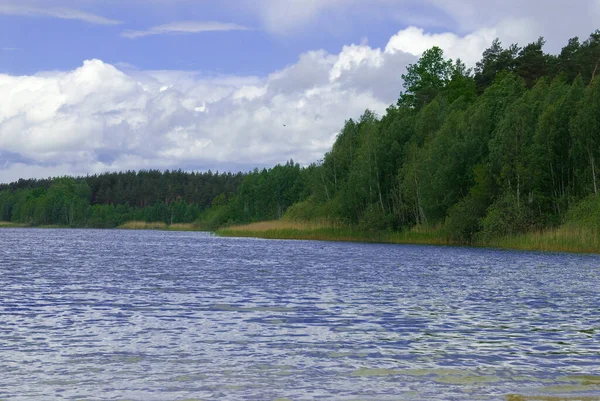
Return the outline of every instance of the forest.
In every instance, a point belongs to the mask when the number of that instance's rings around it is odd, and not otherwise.
[[[554,227],[567,223],[600,229],[599,165],[600,157],[600,78],[600,30],[585,40],[571,39],[558,55],[544,53],[544,38],[522,47],[515,44],[505,47],[496,39],[471,71],[460,61],[446,60],[441,49],[436,47],[426,51],[417,63],[409,66],[403,77],[405,85],[396,104],[389,107],[382,117],[368,110],[359,118],[347,120],[331,149],[322,160],[286,176],[276,169],[244,177],[238,193],[220,212],[222,217],[215,225],[231,222],[249,222],[279,218],[284,210],[286,218],[301,220],[324,219],[349,225],[361,231],[396,231],[418,226],[439,227],[455,243],[467,243]]]
[[[439,227],[454,242],[465,243],[570,224],[600,228],[600,77],[600,29],[584,41],[573,37],[558,55],[544,53],[544,38],[522,47],[516,44],[506,47],[496,39],[472,70],[459,60],[448,60],[438,46],[426,51],[417,63],[408,66],[399,98],[381,117],[367,109],[362,116],[346,121],[330,151],[321,159],[304,168],[292,160],[272,168],[237,174],[226,174],[143,171],[75,178],[21,181],[0,187],[0,220],[40,225],[47,224],[94,227],[114,227],[128,220],[195,222],[208,230],[230,225],[284,218],[305,221],[324,220],[344,224],[365,232],[398,231],[420,226]]]
[[[53,225],[76,227],[112,228],[129,221],[163,222],[167,224],[192,223],[197,220],[201,212],[220,203],[225,204],[227,200],[235,195],[242,180],[242,174],[223,173],[188,173],[180,171],[169,171],[146,170],[137,172],[110,173],[76,178],[66,177],[39,180],[31,179],[8,184],[0,184],[0,221],[19,223],[36,226]]]

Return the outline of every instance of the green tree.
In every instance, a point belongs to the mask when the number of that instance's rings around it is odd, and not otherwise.
[[[482,60],[476,64],[475,73],[475,79],[479,92],[481,93],[495,81],[498,75],[502,72],[511,72],[515,70],[516,66],[516,59],[520,49],[515,43],[508,48],[504,49],[499,39],[495,39],[490,47],[484,51]]]
[[[405,92],[401,94],[398,104],[400,106],[406,105],[406,106],[418,109],[432,101],[450,81],[453,71],[453,65],[452,60],[445,60],[442,49],[436,46],[424,52],[418,63],[408,65],[406,74],[401,75],[404,82]]]
[[[515,61],[517,74],[523,78],[527,87],[532,88],[540,78],[547,76],[549,71],[548,64],[548,56],[544,54],[543,49],[545,42],[544,38],[539,38],[537,41],[527,45],[520,51],[518,56]]]
[[[579,111],[573,121],[571,127],[572,135],[574,143],[573,150],[575,156],[580,162],[576,169],[576,175],[584,192],[598,194],[599,190],[599,177],[600,173],[598,164],[600,159],[600,80],[596,80],[590,86],[585,89],[583,100],[579,105]]]

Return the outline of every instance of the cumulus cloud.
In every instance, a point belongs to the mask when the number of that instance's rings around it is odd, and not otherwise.
[[[410,27],[393,36],[386,47],[386,52],[392,54],[398,51],[406,52],[415,55],[420,55],[426,50],[434,46],[438,46],[443,49],[446,55],[454,59],[460,59],[468,65],[473,66],[481,57],[482,53],[492,42],[496,38],[500,38],[507,43],[511,43],[525,39],[525,41],[536,38],[535,33],[527,22],[523,20],[515,20],[502,23],[493,28],[484,28],[463,36],[452,33],[429,34],[417,27]]]
[[[89,60],[76,70],[23,76],[0,75],[0,169],[0,180],[6,181],[26,176],[44,176],[58,173],[81,174],[141,168],[181,168],[189,170],[219,169],[242,170],[282,163],[291,158],[304,164],[318,160],[330,147],[346,119],[359,117],[368,107],[381,115],[389,105],[395,102],[402,87],[401,75],[408,64],[416,62],[423,51],[434,45],[440,46],[448,57],[459,58],[472,65],[497,35],[507,43],[535,35],[527,20],[509,19],[490,28],[484,27],[463,35],[452,33],[429,33],[413,26],[397,32],[383,48],[370,47],[366,42],[343,47],[337,55],[322,50],[306,52],[293,64],[263,77],[249,76],[209,76],[192,72],[170,71],[141,71],[124,64],[116,66],[97,60]]]
[[[467,32],[487,27],[503,25],[506,33],[511,33],[515,40],[522,44],[537,39],[540,35],[547,39],[547,49],[557,53],[566,43],[568,38],[576,36],[586,37],[599,26],[597,22],[600,17],[600,10],[597,0],[554,0],[541,2],[535,1],[511,0],[458,0],[451,2],[443,0],[428,0],[435,6],[447,13],[453,17],[459,30],[463,32]],[[515,32],[511,31],[515,25]]]
[[[122,22],[86,12],[70,8],[27,5],[19,4],[20,5],[11,4],[0,4],[0,14],[21,16],[42,17],[46,17],[70,20],[77,20],[93,24],[106,25],[115,25],[120,24]]]
[[[131,39],[153,35],[174,34],[185,34],[220,31],[232,31],[249,30],[249,28],[241,25],[231,23],[211,22],[204,22],[184,21],[182,22],[176,22],[153,27],[147,30],[129,30],[122,33],[122,36]]]
[[[245,169],[282,163],[291,158],[305,164],[318,160],[329,148],[346,119],[359,116],[367,107],[382,114],[398,95],[399,87],[389,92],[389,71],[397,72],[416,59],[414,55],[398,51],[393,54],[363,45],[345,47],[337,56],[320,50],[300,55],[298,62],[264,77],[205,76],[188,72],[166,71],[140,71],[130,68],[119,68],[98,60],[89,60],[73,71],[42,73],[30,76],[0,75],[0,92],[5,94],[0,100],[0,152],[13,155],[13,161],[0,166],[2,177],[16,178],[18,162],[45,168],[24,170],[23,174],[65,171],[82,174],[133,168]],[[370,71],[365,81],[356,77]]]

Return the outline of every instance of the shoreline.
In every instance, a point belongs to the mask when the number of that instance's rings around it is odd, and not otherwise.
[[[340,227],[326,227],[317,225],[302,227],[300,223],[284,222],[270,222],[269,224],[263,223],[258,223],[219,229],[215,231],[215,235],[223,237],[242,238],[254,238],[280,240],[305,240],[339,242],[374,243],[385,244],[443,246],[522,251],[600,255],[600,238],[596,232],[580,228],[578,229],[561,227],[540,232],[535,232],[494,239],[490,241],[470,244],[465,244],[452,241],[442,234],[441,230],[429,229],[417,229],[399,232],[361,232],[355,229]]]
[[[20,223],[0,222],[0,229],[28,228],[33,229],[66,229],[81,230],[85,229],[98,230],[129,230],[133,231],[138,230],[161,231],[186,232],[211,232],[211,230],[202,229],[202,228],[194,224],[179,224],[167,225],[163,223],[149,223],[139,224],[139,222],[128,223],[115,227],[79,227],[56,225],[38,225],[40,226]]]
[[[600,236],[597,232],[575,227],[561,227],[540,232],[535,232],[494,239],[488,242],[465,244],[451,241],[438,229],[421,228],[398,232],[362,232],[353,228],[321,223],[282,221],[270,221],[210,230],[203,229],[195,224],[178,224],[168,225],[160,223],[129,222],[113,228],[89,227],[74,227],[54,225],[34,226],[20,223],[0,222],[0,229],[28,228],[41,229],[78,229],[167,231],[176,232],[210,232],[220,237],[237,238],[252,238],[274,240],[321,241],[332,242],[345,242],[383,244],[437,246],[496,249],[504,250],[600,255]]]

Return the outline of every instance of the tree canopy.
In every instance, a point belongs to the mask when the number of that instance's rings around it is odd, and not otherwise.
[[[600,30],[584,41],[572,37],[558,55],[545,54],[543,37],[523,47],[514,44],[506,48],[496,39],[471,72],[460,60],[448,60],[438,46],[427,50],[418,62],[409,66],[403,77],[405,84],[397,103],[380,116],[367,109],[361,117],[346,120],[330,151],[320,160],[304,168],[292,161],[269,169],[257,170],[244,174],[225,174],[146,171],[118,173],[87,177],[40,180],[24,180],[0,187],[0,220],[40,224],[55,224],[111,227],[126,219],[173,222],[202,221],[211,227],[287,217],[297,219],[324,219],[341,222],[368,230],[397,230],[418,225],[441,225],[454,240],[467,243],[476,238],[498,236],[551,227],[575,216],[600,216],[600,179]]]

